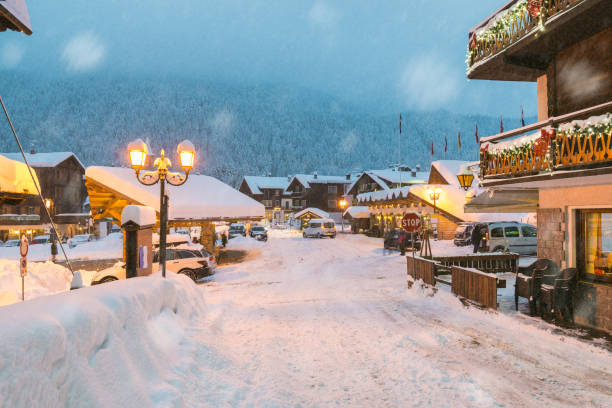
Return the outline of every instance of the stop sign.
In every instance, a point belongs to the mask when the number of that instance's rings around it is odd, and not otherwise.
[[[420,229],[421,225],[421,218],[419,214],[415,213],[406,213],[402,219],[402,228],[408,232],[416,232]]]

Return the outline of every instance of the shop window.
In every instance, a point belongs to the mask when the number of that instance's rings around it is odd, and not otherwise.
[[[578,236],[578,266],[583,273],[583,277],[587,279],[612,283],[612,210],[590,210],[581,212],[580,221],[580,230]]]
[[[512,237],[519,237],[519,232],[518,227],[514,226],[510,227],[506,227],[504,228],[505,232],[505,236],[509,238]]]

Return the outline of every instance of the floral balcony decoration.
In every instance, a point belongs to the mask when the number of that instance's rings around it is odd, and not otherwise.
[[[586,120],[577,120],[559,125],[557,129],[547,126],[540,128],[538,132],[519,137],[514,139],[497,143],[483,143],[480,148],[481,164],[481,177],[485,178],[493,176],[502,177],[524,175],[571,167],[589,165],[606,162],[612,163],[612,114],[608,114],[592,117]]]

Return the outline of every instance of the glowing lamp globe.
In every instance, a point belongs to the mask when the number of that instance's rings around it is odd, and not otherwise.
[[[457,175],[457,178],[462,188],[467,191],[471,186],[473,182],[474,178],[473,172],[466,166],[462,166],[460,171]]]
[[[339,203],[340,208],[343,208],[347,206],[347,201],[344,199],[340,199],[338,205]]]
[[[185,140],[178,144],[177,150],[179,157],[180,164],[184,171],[188,172],[192,169],[194,164],[195,158],[195,148],[192,142]]]
[[[146,144],[143,140],[139,138],[129,143],[128,148],[130,159],[130,163],[132,168],[136,170],[140,170],[144,167],[146,162],[146,158],[148,154],[148,149]]]

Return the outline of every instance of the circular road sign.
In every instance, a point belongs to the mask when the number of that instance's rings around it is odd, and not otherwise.
[[[402,228],[408,232],[416,232],[420,229],[421,225],[421,218],[419,214],[415,213],[408,213],[403,216],[401,224]]]
[[[22,235],[20,245],[20,253],[21,257],[26,257],[28,253],[29,245],[29,243],[27,237],[24,235]]]

